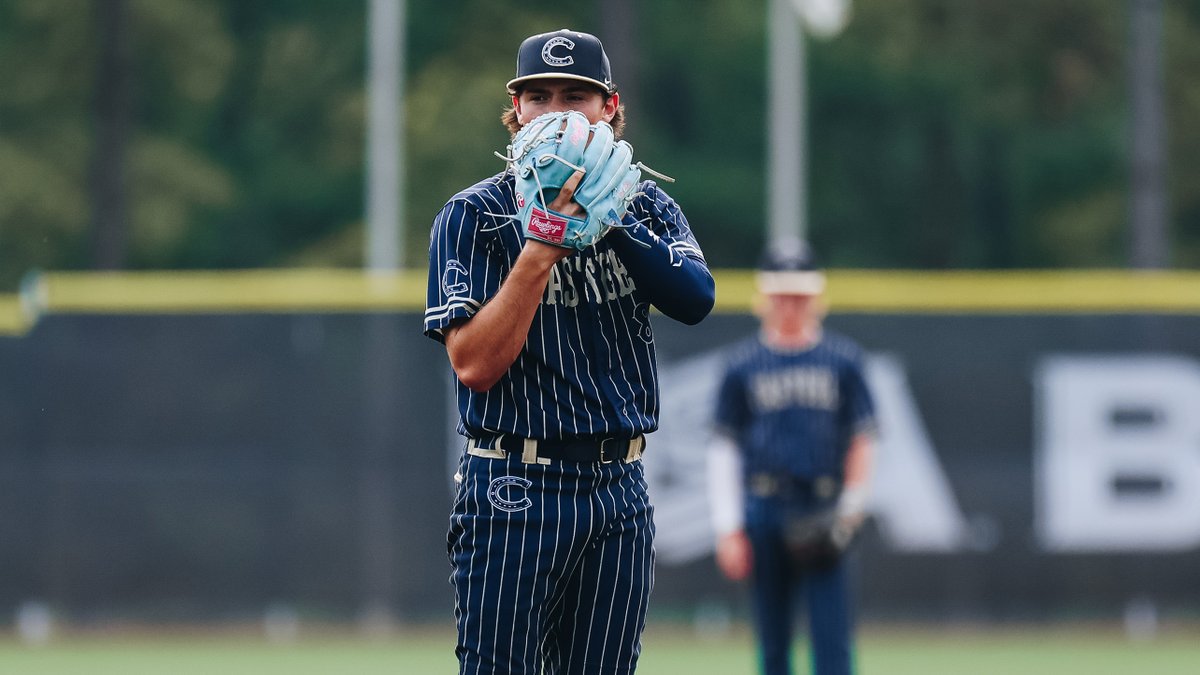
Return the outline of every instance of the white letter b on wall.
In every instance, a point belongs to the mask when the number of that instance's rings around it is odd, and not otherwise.
[[[1200,545],[1200,364],[1188,358],[1165,356],[1047,357],[1037,372],[1039,444],[1035,462],[1038,531],[1045,548],[1058,551],[1183,550]]]

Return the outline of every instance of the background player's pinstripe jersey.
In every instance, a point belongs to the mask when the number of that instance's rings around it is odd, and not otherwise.
[[[802,350],[780,350],[768,347],[758,335],[738,344],[731,351],[725,375],[719,389],[715,419],[716,431],[730,437],[741,450],[745,475],[765,473],[808,479],[824,476],[842,477],[845,454],[852,436],[861,431],[874,431],[873,403],[864,378],[861,349],[850,339],[824,329],[818,344]]]
[[[504,376],[487,392],[477,394],[458,382],[459,432],[477,438],[502,434],[548,439],[584,436],[630,437],[657,429],[659,401],[649,303],[612,248],[609,238],[627,235],[615,231],[595,245],[556,264],[522,352]],[[434,219],[429,250],[431,262],[424,330],[433,339],[444,339],[443,332],[453,321],[473,316],[498,290],[525,244],[520,224],[506,216],[516,212],[513,175],[504,171],[455,195]],[[686,256],[704,264],[703,256],[678,205],[652,181],[646,181],[624,222],[639,222],[668,244],[673,257]]]

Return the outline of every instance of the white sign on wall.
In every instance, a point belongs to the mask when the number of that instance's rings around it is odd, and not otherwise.
[[[1035,460],[1036,509],[1039,538],[1046,549],[1056,551],[1165,551],[1193,549],[1200,544],[1200,365],[1193,359],[1170,355],[1124,356],[1095,357],[1055,356],[1044,359],[1037,372],[1038,445]]]

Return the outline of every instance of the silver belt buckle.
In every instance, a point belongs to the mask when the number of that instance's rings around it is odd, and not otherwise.
[[[773,497],[779,490],[779,482],[776,477],[765,473],[758,473],[751,476],[749,480],[749,489],[752,494],[760,498]]]
[[[616,439],[605,438],[600,441],[600,463],[605,464],[613,463],[614,459],[610,458],[606,459],[606,450],[607,444],[621,442]]]

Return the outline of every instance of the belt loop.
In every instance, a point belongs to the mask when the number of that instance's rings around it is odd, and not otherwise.
[[[506,455],[505,451],[499,447],[493,448],[489,448],[481,447],[477,439],[469,439],[467,445],[467,454],[480,457],[492,459],[504,459]]]
[[[764,498],[768,498],[776,495],[779,490],[780,485],[774,476],[766,473],[757,473],[748,477],[748,491],[756,497]]]
[[[631,463],[639,460],[642,456],[645,444],[645,435],[639,435],[628,442],[628,451],[623,461],[626,463]]]
[[[545,465],[550,465],[551,459],[539,457],[537,453],[538,439],[522,438],[523,444],[522,462],[526,464],[531,464],[535,463]]]

